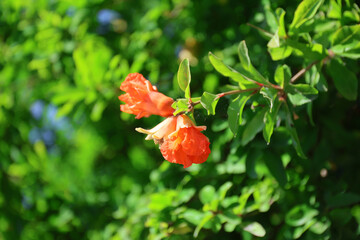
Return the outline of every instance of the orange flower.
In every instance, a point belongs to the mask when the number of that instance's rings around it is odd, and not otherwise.
[[[125,81],[121,84],[120,89],[127,93],[120,96],[118,98],[127,104],[119,106],[121,111],[136,115],[136,118],[139,119],[143,117],[148,117],[153,114],[158,115],[165,117],[171,116],[175,110],[171,106],[174,101],[172,98],[168,97],[163,94],[158,92],[156,87],[154,86],[139,73],[131,73],[126,77]]]
[[[209,141],[207,137],[200,132],[206,130],[206,126],[197,126],[192,122],[190,118],[185,115],[180,115],[180,116],[168,118],[152,129],[148,130],[137,128],[136,130],[142,133],[148,134],[145,140],[153,140],[160,145],[160,151],[166,160],[173,163],[183,164],[185,169],[194,163],[199,164],[205,162],[210,154]]]

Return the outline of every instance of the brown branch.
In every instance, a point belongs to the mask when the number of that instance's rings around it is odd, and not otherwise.
[[[302,69],[291,78],[290,82],[293,83],[296,81],[309,70],[315,65],[321,61],[323,63],[325,63],[336,55],[334,53],[333,51],[329,49],[328,52],[329,55],[324,58],[320,60],[317,60],[313,62],[305,68]]]
[[[304,74],[309,70],[316,64],[320,62],[320,60],[317,60],[313,62],[305,68],[302,69],[291,78],[290,82],[293,83],[297,80]]]
[[[246,23],[247,25],[253,28],[258,30],[259,31],[263,32],[264,34],[270,37],[273,37],[274,35],[274,34],[261,28],[254,25],[250,23]]]

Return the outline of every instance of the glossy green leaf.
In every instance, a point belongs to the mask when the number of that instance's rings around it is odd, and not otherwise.
[[[287,177],[285,169],[282,161],[280,156],[277,156],[271,152],[266,152],[268,153],[264,154],[264,160],[267,167],[272,176],[276,179],[280,186],[283,187],[286,185],[287,181]]]
[[[264,126],[264,116],[267,110],[267,108],[265,108],[262,110],[257,112],[255,116],[245,125],[245,128],[242,137],[242,145],[245,145],[255,138],[256,134],[262,130]]]
[[[260,237],[264,237],[266,233],[265,229],[263,227],[260,223],[256,222],[254,222],[250,224],[245,226],[243,229],[248,232],[255,236]]]
[[[280,8],[276,9],[276,14],[278,18],[278,33],[279,37],[286,37],[287,35],[285,25],[285,14],[286,14],[285,10],[284,10]]]
[[[183,59],[179,66],[178,72],[177,75],[178,82],[180,89],[184,91],[185,92],[185,96],[186,98],[190,98],[190,87],[191,77],[189,61],[186,57],[185,59]]]
[[[296,10],[294,16],[294,18],[290,26],[290,30],[293,31],[300,27],[303,24],[310,19],[313,18],[319,8],[323,2],[323,0],[303,0],[299,5]]]
[[[281,88],[285,88],[290,83],[291,75],[292,77],[290,68],[286,65],[281,65],[283,66],[278,66],[275,72],[274,78],[276,83],[278,83],[278,84]]]
[[[269,84],[269,81],[262,76],[255,68],[252,64],[248,53],[248,49],[246,45],[245,41],[241,41],[238,47],[238,53],[242,68],[239,71],[242,76],[247,79],[251,79],[259,83],[264,84]]]
[[[335,0],[330,0],[329,6],[329,10],[327,14],[328,17],[331,18],[337,19],[341,19],[342,15],[341,5],[341,1],[339,5]]]
[[[340,45],[333,46],[331,49],[336,55],[353,59],[359,59],[360,57],[360,40],[358,41],[356,40],[348,44]]]
[[[277,116],[282,102],[277,99],[275,99],[274,104],[272,111],[269,110],[265,115],[265,125],[263,129],[263,134],[264,138],[267,143],[270,143],[270,140],[273,133],[274,127],[276,123]]]
[[[242,113],[245,105],[248,100],[250,99],[251,95],[250,93],[243,93],[231,102],[229,106],[227,111],[228,117],[229,126],[235,137],[237,134],[239,125],[242,123]]]
[[[357,25],[349,26],[344,26],[337,30],[332,37],[332,42],[331,42],[333,46],[338,45],[345,45],[353,43],[355,41],[360,41],[360,26],[358,23]]]
[[[292,54],[293,50],[290,46],[285,45],[285,46],[278,47],[274,48],[268,48],[268,52],[269,52],[271,57],[273,61],[276,61],[284,59],[288,57]]]
[[[215,115],[215,111],[217,103],[218,103],[219,99],[217,95],[206,92],[204,92],[201,98],[201,104],[207,111],[209,116],[210,115]]]
[[[342,96],[343,95],[346,99],[351,100],[355,100],[357,99],[358,89],[358,80],[355,74],[346,68],[341,61],[342,60],[337,59],[333,59],[327,66],[327,70],[334,82],[335,86]]]
[[[286,44],[295,50],[296,50],[296,52],[303,56],[307,59],[314,61],[316,60],[320,60],[326,57],[326,51],[324,47],[320,44],[306,44],[295,41],[289,38],[290,39],[286,39]]]
[[[305,104],[310,102],[315,98],[318,93],[318,91],[313,87],[307,84],[289,84],[286,90],[287,90],[288,94],[288,97],[292,104],[296,106]]]
[[[172,108],[176,109],[175,110],[173,114],[175,117],[178,113],[182,112],[186,112],[188,109],[188,99],[179,99],[172,104]]]
[[[213,53],[209,52],[209,54],[208,56],[211,63],[216,70],[217,71],[221,74],[226,77],[229,77],[240,84],[245,85],[249,85],[249,84],[253,85],[254,81],[245,78],[238,72],[232,68],[223,63],[221,59],[215,56]]]
[[[271,112],[272,110],[274,101],[277,97],[278,91],[275,89],[274,88],[262,87],[259,93],[266,99],[269,105],[269,111]]]

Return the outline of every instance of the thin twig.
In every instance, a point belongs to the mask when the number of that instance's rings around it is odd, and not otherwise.
[[[234,90],[222,93],[217,94],[217,99],[222,97],[225,96],[234,94],[238,94],[246,92],[257,91],[261,89],[261,87],[256,87],[258,88],[252,88],[241,90],[243,89],[238,90]]]
[[[291,78],[291,83],[293,83],[297,80],[304,74],[309,70],[315,65],[321,61],[323,63],[325,63],[336,55],[334,53],[330,48],[328,51],[328,55],[324,58],[321,60],[317,60],[313,62],[305,68],[302,69]]]
[[[321,61],[319,60],[317,60],[313,62],[305,68],[302,69],[291,78],[290,82],[293,83],[297,80],[304,74],[309,70],[316,64]]]
[[[261,28],[254,25],[250,23],[247,23],[247,25],[262,32],[266,35],[270,37],[273,37],[274,35],[274,34]]]

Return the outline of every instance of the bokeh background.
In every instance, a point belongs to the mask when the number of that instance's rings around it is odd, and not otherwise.
[[[245,24],[250,23],[270,31],[268,11],[280,7],[287,10],[286,21],[291,22],[295,8],[301,1],[235,0],[75,0],[0,0],[0,239],[193,239],[195,232],[199,239],[258,239],[266,233],[264,239],[356,239],[360,231],[360,177],[359,172],[360,116],[359,101],[349,102],[336,93],[330,81],[328,93],[322,93],[313,105],[314,126],[305,114],[308,109],[297,109],[299,118],[296,122],[303,147],[309,158],[304,160],[298,158],[282,128],[278,129],[269,147],[259,136],[247,146],[241,146],[239,139],[233,138],[226,121],[227,99],[221,99],[217,107],[217,115],[209,117],[201,109],[194,113],[199,125],[208,125],[206,133],[211,142],[212,153],[206,163],[188,168],[166,162],[153,142],[144,140],[144,135],[134,131],[135,127],[151,128],[163,119],[156,116],[135,120],[134,116],[120,112],[118,97],[121,93],[119,86],[129,72],[140,72],[163,92],[176,99],[183,96],[176,83],[176,73],[181,59],[189,57],[191,64],[193,96],[200,96],[203,91],[217,93],[229,80],[216,73],[206,56],[210,50],[231,66],[237,65],[237,45],[242,40],[246,40],[253,64],[268,78],[272,75],[276,67],[266,50],[267,39],[261,33]],[[283,163],[286,168],[286,177],[276,172],[269,162]],[[301,59],[293,57],[289,64],[294,69],[301,69]],[[358,62],[354,61],[349,65],[359,75]],[[205,224],[208,208],[216,209]],[[247,108],[243,114],[251,114],[251,109]]]

